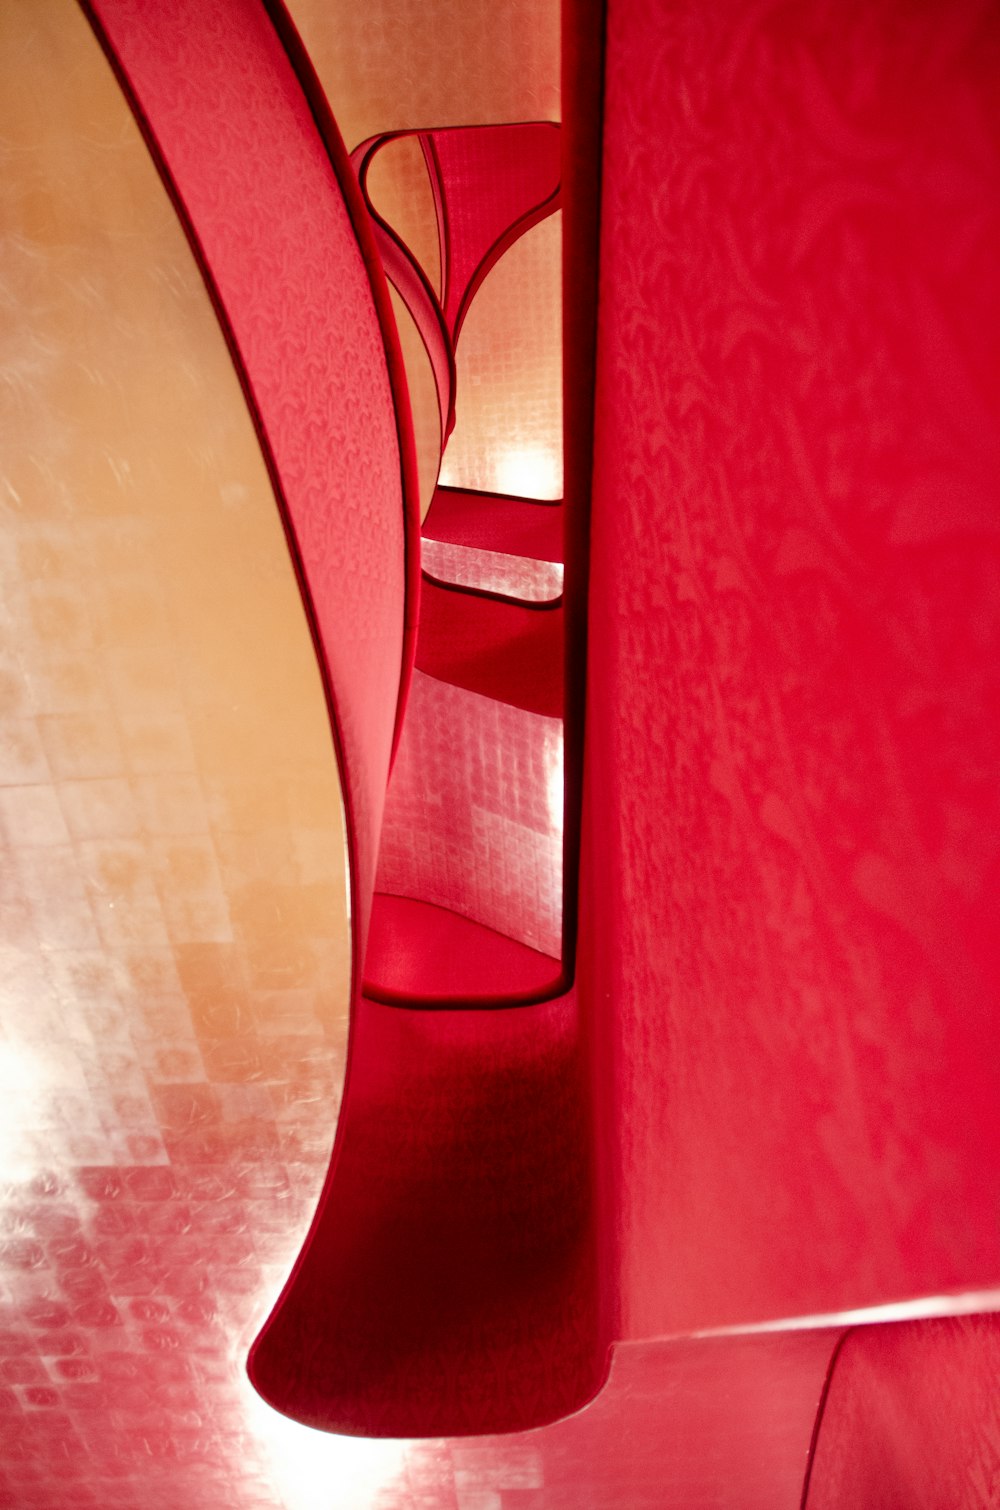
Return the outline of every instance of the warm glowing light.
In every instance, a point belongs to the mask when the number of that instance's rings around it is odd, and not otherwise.
[[[547,499],[558,497],[561,490],[561,469],[558,455],[550,449],[541,446],[506,450],[497,459],[499,491],[519,497]]]
[[[526,602],[548,602],[560,597],[564,584],[564,569],[562,563],[540,560],[435,540],[425,536],[422,541],[421,553],[424,570],[435,580],[497,593]]]
[[[27,1179],[37,1173],[37,1158],[32,1147],[31,1132],[42,1124],[52,1084],[52,1077],[47,1071],[43,1056],[26,1045],[5,1042],[0,1044],[0,1166],[6,1178],[13,1180]]]
[[[561,732],[556,736],[550,736],[546,743],[545,754],[547,772],[546,777],[546,790],[548,814],[552,832],[562,833],[564,821],[564,741]]]
[[[940,1295],[927,1295],[911,1299],[831,1312],[811,1314],[751,1324],[707,1329],[690,1334],[698,1338],[776,1333],[831,1327],[893,1323],[1000,1311],[1000,1289],[991,1289]]]
[[[348,1437],[318,1431],[291,1420],[270,1408],[245,1382],[247,1420],[255,1439],[264,1445],[271,1472],[289,1510],[345,1510],[374,1503],[377,1495],[395,1481],[402,1471],[407,1443],[401,1441]]]

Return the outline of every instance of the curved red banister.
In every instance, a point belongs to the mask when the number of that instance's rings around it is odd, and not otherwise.
[[[455,424],[455,351],[462,326],[475,296],[490,271],[521,236],[560,207],[559,158],[559,126],[549,121],[485,126],[471,126],[393,131],[369,137],[353,150],[351,157],[388,277],[407,306],[419,332],[435,374],[443,447]],[[373,205],[367,187],[368,172],[375,157],[389,142],[416,136],[424,154],[438,222],[444,295],[439,301],[425,273],[411,251]],[[517,162],[522,181],[513,192],[509,184],[498,214],[481,213],[478,224],[475,211],[488,197],[494,169],[495,146],[501,149],[499,162]],[[476,190],[460,184],[455,159],[464,141],[481,146],[482,161],[475,165]],[[457,224],[465,228],[461,257],[456,259]]]
[[[421,585],[420,541],[421,537],[421,507],[418,468],[408,381],[396,321],[387,287],[383,259],[349,155],[321,83],[284,0],[262,0],[296,74],[338,182],[370,280],[371,291],[379,321],[394,406],[404,504],[406,580],[404,610],[404,638],[402,666],[393,733],[393,760],[398,749],[415,660]],[[446,435],[455,423],[452,415]]]
[[[557,184],[550,194],[541,202],[527,211],[511,224],[490,246],[478,263],[468,281],[454,317],[454,341],[456,345],[473,301],[491,271],[516,242],[531,229],[561,208],[562,200],[561,186]]]
[[[405,130],[371,137],[355,148],[350,157],[386,276],[404,302],[415,324],[432,368],[438,405],[442,452],[455,423],[455,365],[453,348],[439,302],[422,267],[394,230],[375,208],[368,193],[367,178],[374,157],[390,141],[413,134]]]

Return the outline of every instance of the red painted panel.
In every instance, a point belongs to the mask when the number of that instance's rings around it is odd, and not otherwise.
[[[600,1382],[602,1349],[595,1347],[592,1210],[586,1136],[587,1120],[575,998],[571,995],[539,1005],[501,1010],[408,1011],[363,1000],[356,1015],[344,1109],[332,1172],[313,1230],[281,1300],[251,1354],[250,1375],[262,1395],[298,1420],[333,1430],[393,1436],[516,1430],[553,1418],[583,1404]]]
[[[995,1007],[1000,991],[1000,509],[1000,279],[1000,14],[971,0],[814,0],[803,6],[614,0],[609,4],[591,584],[581,997],[596,1027],[625,1336],[829,1310],[1000,1282],[1000,1119]]]
[[[902,1325],[858,1328],[848,1336],[835,1366],[819,1432],[806,1510],[977,1510],[1000,1503],[1000,1325],[995,1315],[921,1321]]]
[[[408,1005],[420,1002],[494,1005],[542,998],[555,992],[562,975],[561,962],[456,912],[425,901],[375,893],[365,965],[365,991],[374,999]]]

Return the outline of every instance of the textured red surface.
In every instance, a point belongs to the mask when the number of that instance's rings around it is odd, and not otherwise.
[[[372,160],[381,147],[394,136],[372,138],[360,144],[350,155],[371,219],[376,243],[387,277],[403,299],[415,323],[432,368],[439,411],[442,449],[455,421],[455,363],[450,333],[437,297],[424,272],[410,251],[374,208],[366,190],[367,173]]]
[[[550,121],[411,132],[389,132],[364,140],[351,154],[387,275],[411,313],[431,363],[437,393],[443,447],[455,423],[455,349],[462,324],[477,290],[499,258],[529,227],[557,209],[560,171],[559,126]],[[418,138],[424,154],[437,213],[444,290],[440,300],[428,276],[394,228],[383,219],[369,197],[366,179],[376,155],[392,142],[408,137]]]
[[[995,1050],[1000,948],[997,910],[1000,825],[1000,631],[999,450],[1000,18],[992,6],[883,0],[787,7],[612,0],[608,12],[581,938],[581,999],[595,1019],[606,1098],[601,1142],[611,1153],[623,1335],[643,1336],[998,1284],[999,1058]]]
[[[1000,1326],[995,1315],[935,1320],[858,1329],[849,1334],[836,1362],[818,1436],[806,1510],[835,1510],[856,1506],[863,1510],[952,1510],[956,1507],[992,1506],[1000,1502]]]
[[[387,1510],[667,1510],[800,1510],[815,1416],[839,1333],[822,1332],[697,1342],[627,1344],[615,1350],[605,1391],[584,1412],[543,1430],[511,1436],[409,1444],[399,1479],[384,1493]],[[868,1510],[863,1500],[848,1510]]]
[[[471,1005],[474,1000],[489,1005],[521,999],[540,998],[553,994],[561,976],[562,962],[434,903],[375,893],[365,966],[365,990],[374,1000],[395,1000],[403,1007],[415,1001]]]
[[[377,877],[378,890],[437,903],[553,957],[561,955],[563,899],[562,874],[562,772],[563,732],[560,720],[535,714],[418,673],[414,674],[413,695],[387,799]]]
[[[439,487],[435,493],[431,508],[424,522],[424,536],[439,540],[553,562],[563,560],[562,508],[549,503],[443,487]]]
[[[453,544],[424,537],[422,548],[422,567],[425,579],[444,584],[458,585],[512,601],[538,604],[553,603],[562,597],[564,574],[562,563]]]

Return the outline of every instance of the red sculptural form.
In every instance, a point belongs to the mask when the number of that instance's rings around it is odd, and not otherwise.
[[[132,99],[199,257],[240,371],[288,529],[328,693],[349,827],[354,972],[348,1080],[327,1184],[300,1258],[250,1357],[252,1381],[279,1410],[329,1430],[401,1436],[507,1431],[548,1423],[591,1401],[607,1377],[610,1347],[667,1347],[690,1421],[726,1418],[724,1378],[759,1379],[762,1423],[791,1422],[759,1502],[801,1493],[824,1505],[823,1472],[864,1490],[867,1457],[848,1464],[851,1425],[874,1400],[890,1422],[895,1397],[928,1415],[919,1380],[923,1345],[949,1360],[955,1393],[979,1400],[994,1324],[924,1321],[840,1337],[847,1321],[991,1309],[1000,1295],[997,841],[1000,411],[997,25],[968,2],[912,9],[899,0],[792,8],[577,0],[564,8],[564,124],[416,131],[437,200],[444,275],[440,291],[366,202],[299,40],[278,0],[92,0],[87,7]],[[410,308],[433,367],[443,448],[455,416],[456,344],[475,292],[516,235],[560,204],[564,217],[566,495],[560,504],[439,488],[420,536],[406,388],[382,264]],[[566,568],[562,591],[452,581],[437,546]],[[389,138],[372,138],[354,154],[361,181]],[[892,1442],[901,1483],[916,1446]]]

